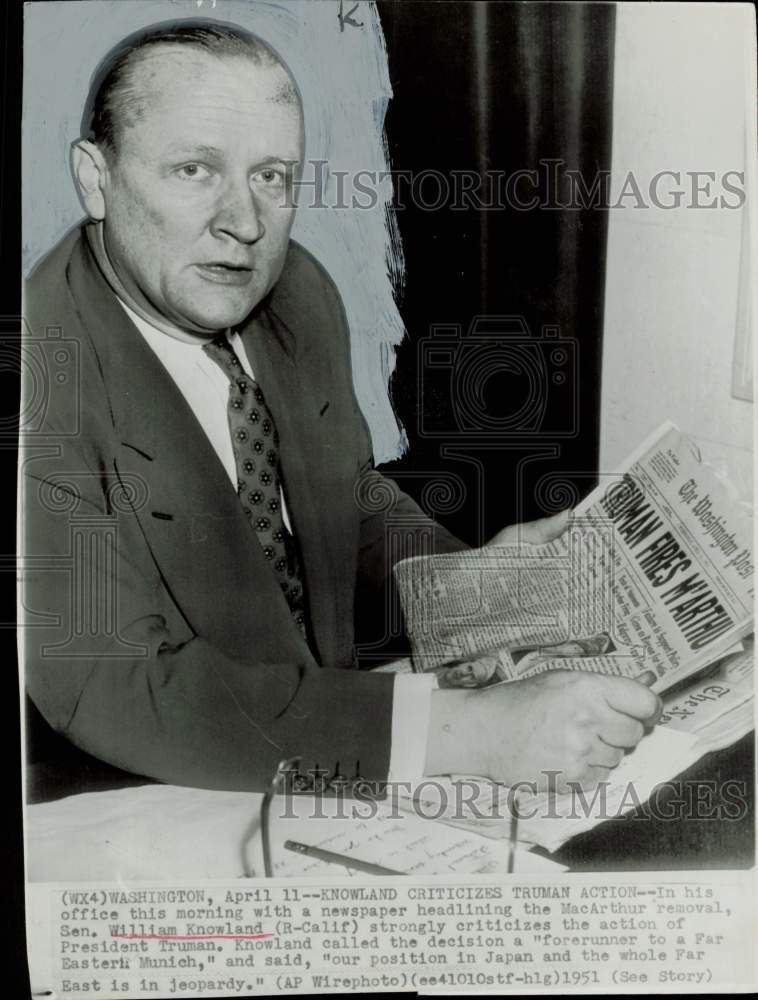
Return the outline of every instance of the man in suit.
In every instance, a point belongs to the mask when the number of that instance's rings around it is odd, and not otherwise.
[[[52,728],[88,753],[125,770],[172,783],[231,789],[261,789],[281,759],[299,753],[302,769],[380,781],[459,771],[512,781],[538,779],[543,769],[591,784],[615,766],[655,716],[659,701],[641,683],[592,675],[550,674],[483,693],[432,689],[433,680],[353,670],[353,600],[361,580],[380,586],[392,569],[384,540],[385,514],[364,501],[383,480],[373,467],[369,437],[352,389],[347,323],[336,288],[319,264],[290,238],[293,184],[303,157],[303,117],[297,88],[277,56],[256,37],[218,23],[184,22],[131,37],[109,55],[93,83],[81,138],[72,149],[73,175],[89,220],[65,238],[36,269],[25,298],[29,348],[76,359],[75,379],[51,387],[41,424],[24,446],[25,666],[29,695]],[[394,512],[417,526],[408,541],[433,535],[437,552],[465,548],[395,488]],[[538,526],[534,539],[558,530],[563,522]]]

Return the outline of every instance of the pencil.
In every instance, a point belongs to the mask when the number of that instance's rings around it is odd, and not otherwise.
[[[514,802],[511,816],[509,838],[509,846],[507,872],[513,874],[515,867],[515,855],[517,844],[518,818]]]
[[[316,847],[289,840],[285,840],[284,845],[285,849],[304,855],[369,874],[382,875],[404,875],[405,873],[375,864],[359,860]]]

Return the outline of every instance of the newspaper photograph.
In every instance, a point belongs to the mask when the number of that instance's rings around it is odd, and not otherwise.
[[[749,993],[756,990],[754,595],[754,412],[757,192],[755,9],[747,3],[520,2],[505,0],[31,0],[2,7],[2,262],[8,281],[0,317],[10,414],[0,425],[17,514],[7,520],[17,600],[4,625],[12,646],[11,737],[19,748],[18,801],[8,811],[16,855],[9,866],[13,997],[127,1000],[363,994],[508,995]]]

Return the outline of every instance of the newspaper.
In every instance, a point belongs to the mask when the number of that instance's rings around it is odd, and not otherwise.
[[[753,699],[754,641],[752,637],[746,641],[744,649],[727,657],[693,682],[669,691],[663,700],[663,712],[658,724],[686,732],[709,733],[717,722],[733,718],[746,705],[752,710],[750,703]]]
[[[649,669],[655,672],[654,690],[662,692],[721,658],[753,630],[753,589],[752,514],[727,481],[701,460],[696,447],[674,424],[665,423],[629,458],[618,472],[603,478],[597,488],[575,509],[568,531],[550,543],[483,547],[460,553],[408,559],[394,567],[416,670],[436,672],[441,687],[477,687],[524,678],[551,669],[573,669],[634,677]]]

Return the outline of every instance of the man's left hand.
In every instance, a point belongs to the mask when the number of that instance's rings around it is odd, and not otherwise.
[[[552,541],[562,535],[568,526],[573,512],[569,510],[565,510],[555,515],[539,519],[534,521],[511,525],[503,529],[485,544],[488,546],[499,545],[542,544]]]

